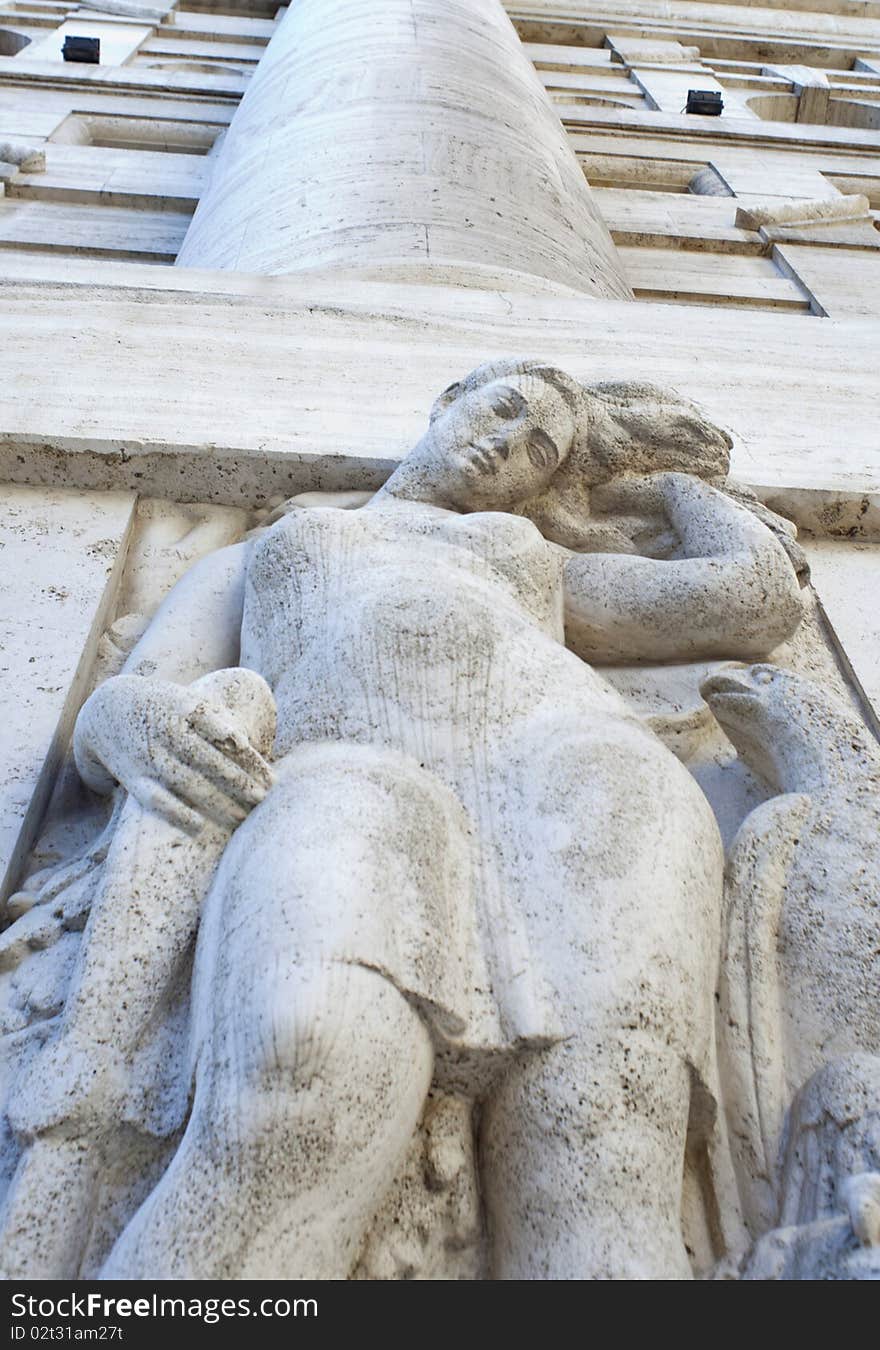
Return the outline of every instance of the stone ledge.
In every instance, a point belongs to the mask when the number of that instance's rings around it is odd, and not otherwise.
[[[699,402],[713,419],[735,433],[734,471],[745,481],[771,487],[832,490],[857,496],[880,490],[880,457],[874,416],[880,321],[861,319],[808,323],[801,316],[595,300],[551,292],[362,281],[319,274],[264,279],[131,264],[111,264],[117,285],[88,284],[90,263],[58,259],[79,284],[8,280],[0,286],[0,387],[16,393],[4,409],[1,475],[13,481],[138,490],[172,499],[258,504],[274,494],[320,487],[373,486],[420,435],[436,391],[489,357],[502,353],[538,354],[585,380],[641,378],[671,385]]]

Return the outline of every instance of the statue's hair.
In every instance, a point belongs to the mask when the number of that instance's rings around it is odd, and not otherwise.
[[[528,377],[550,385],[564,400],[575,420],[575,439],[569,459],[559,472],[573,471],[593,485],[626,472],[643,473],[674,471],[694,473],[701,477],[724,477],[729,470],[730,435],[710,422],[696,405],[676,392],[644,381],[632,380],[584,385],[553,365],[534,359],[502,359],[482,364],[459,381],[449,386],[435,401],[431,414],[432,421],[463,395],[491,382]]]
[[[675,392],[640,380],[584,385],[551,364],[533,359],[502,359],[482,364],[438,397],[431,412],[432,420],[462,396],[486,384],[498,381],[538,380],[553,388],[564,400],[574,419],[575,431],[572,447],[545,492],[522,508],[548,538],[574,548],[585,546],[584,526],[589,517],[589,489],[623,473],[646,474],[663,471],[687,472],[703,478],[725,478],[729,468],[730,435],[708,421],[696,405]]]
[[[585,415],[583,386],[571,376],[545,362],[532,359],[502,359],[481,364],[462,379],[447,387],[434,402],[430,416],[432,421],[461,397],[484,385],[507,379],[530,377],[549,385],[562,397],[573,416],[577,427],[581,424]]]
[[[675,391],[643,381],[601,382],[584,388],[588,406],[587,445],[593,482],[605,481],[624,472],[644,473],[674,471],[691,473],[703,478],[725,477],[729,471],[732,440],[728,433],[709,421],[695,404]]]
[[[643,380],[610,381],[584,385],[553,365],[534,359],[505,358],[484,363],[440,394],[431,411],[432,420],[463,395],[486,384],[507,379],[517,382],[540,381],[553,388],[563,399],[575,422],[573,445],[545,491],[520,508],[540,528],[545,537],[573,549],[603,548],[614,532],[592,524],[589,500],[591,488],[625,473],[646,474],[668,471],[688,473],[709,481],[760,519],[781,543],[802,583],[809,578],[809,569],[792,524],[763,505],[751,491],[728,480],[732,436],[708,420],[696,404],[675,391]]]

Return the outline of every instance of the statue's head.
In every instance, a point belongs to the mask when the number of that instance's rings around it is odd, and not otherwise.
[[[731,664],[714,671],[702,683],[699,691],[746,766],[781,792],[796,790],[785,784],[830,781],[844,771],[851,777],[873,780],[880,764],[877,744],[864,722],[825,688],[797,672],[764,662],[745,666]]]
[[[577,382],[554,368],[537,362],[508,362],[484,365],[443,392],[433,406],[428,430],[389,484],[390,490],[462,511],[511,510],[544,491],[572,452],[582,409],[582,392]]]
[[[416,497],[461,511],[519,510],[534,518],[548,537],[576,546],[577,529],[590,517],[589,490],[622,474],[679,471],[721,479],[729,469],[730,436],[709,422],[695,405],[671,391],[637,381],[585,386],[552,365],[535,360],[506,359],[484,364],[444,391],[433,405],[429,429],[389,481],[388,490],[398,495]]]

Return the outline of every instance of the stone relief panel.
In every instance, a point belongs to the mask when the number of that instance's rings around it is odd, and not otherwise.
[[[426,433],[378,493],[304,494],[260,513],[144,502],[67,760],[0,940],[0,1009],[4,1018],[3,1269],[8,1278],[874,1278],[878,1277],[878,750],[827,636],[793,527],[728,478],[730,439],[676,393],[637,383],[584,386],[543,363],[508,360],[481,367],[438,397]]]
[[[51,792],[77,712],[88,689],[97,643],[114,610],[136,507],[133,493],[73,493],[58,489],[39,489],[9,484],[0,489],[0,672],[4,704],[0,748],[4,772],[0,796],[0,896],[5,901],[23,864]]]

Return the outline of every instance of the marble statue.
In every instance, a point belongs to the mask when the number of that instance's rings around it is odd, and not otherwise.
[[[198,827],[184,831],[155,779],[146,772],[136,794],[120,795],[101,840],[72,868],[61,869],[14,899],[20,918],[9,932],[8,956],[21,956],[36,931],[38,946],[62,939],[63,932],[89,922],[66,996],[60,1032],[32,1061],[19,1080],[9,1108],[9,1119],[28,1143],[3,1213],[4,1260],[14,1273],[58,1275],[77,1271],[93,1224],[94,1196],[114,1158],[131,1150],[131,1123],[161,1136],[172,1130],[185,1110],[187,1087],[164,1102],[152,1080],[139,1090],[131,1072],[132,1060],[143,1056],[153,1021],[167,1009],[182,962],[197,930],[206,889],[233,828],[242,817],[217,784],[202,795]],[[222,731],[232,737],[238,756],[268,784],[269,771],[261,755],[270,753],[275,729],[275,706],[266,683],[249,670],[226,669],[203,676],[188,687],[192,725],[216,736],[216,714],[220,711]],[[94,782],[101,769],[95,762],[81,770]],[[162,699],[154,709],[158,721],[169,714]]]
[[[842,1080],[852,1083],[855,1063],[862,1063],[876,1093],[880,1031],[880,748],[863,722],[814,681],[770,664],[713,673],[702,687],[705,698],[742,759],[767,783],[773,795],[746,817],[730,850],[727,880],[727,918],[720,987],[722,1072],[733,1153],[746,1220],[755,1235],[791,1216],[790,1181],[797,1138],[814,1119],[824,1086],[833,1085],[824,1106],[828,1119],[844,1124]],[[875,1145],[880,1092],[873,1101]],[[827,1207],[810,1216],[817,1221],[831,1217]],[[846,1075],[834,1065],[839,1061],[850,1064]],[[786,1120],[790,1107],[801,1126]],[[783,1143],[786,1130],[795,1142]]]
[[[74,1276],[87,1238],[70,1217],[48,1236],[62,1175],[84,1201],[97,1173],[151,1132],[174,1145],[117,1215],[105,1278],[347,1278],[424,1112],[431,1085],[480,1106],[477,1159],[488,1218],[488,1272],[493,1278],[689,1277],[680,1219],[683,1159],[690,1132],[710,1128],[718,1095],[713,1009],[721,935],[723,852],[714,814],[693,778],[592,667],[610,662],[761,659],[794,633],[802,616],[795,543],[774,517],[725,487],[730,440],[684,400],[644,384],[585,387],[541,362],[507,361],[481,367],[438,399],[427,431],[382,488],[355,510],[291,504],[250,537],[196,563],[168,596],[120,673],[97,686],[76,722],[75,763],[91,791],[118,798],[108,834],[81,864],[30,881],[3,942],[10,961],[66,911],[88,915],[65,1008],[10,1092],[9,1116],[23,1151],[3,1212],[5,1270]]]

